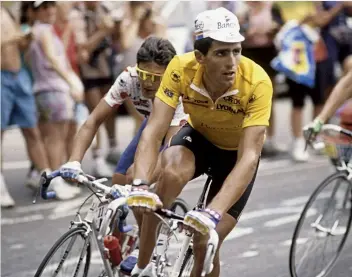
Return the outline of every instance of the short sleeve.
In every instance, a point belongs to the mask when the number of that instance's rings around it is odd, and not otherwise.
[[[182,103],[182,99],[177,106],[175,111],[174,116],[170,125],[171,126],[182,126],[183,123],[188,121],[189,115],[184,112],[183,104]]]
[[[182,78],[179,58],[177,56],[172,59],[167,68],[163,76],[161,84],[155,96],[168,105],[176,109],[179,102],[179,97],[181,93],[181,86]]]
[[[110,89],[107,93],[104,98],[108,105],[112,107],[122,105],[126,98],[130,97],[130,90],[129,85],[131,82],[131,76],[129,72],[127,71],[123,71],[116,80]]]
[[[251,126],[269,126],[269,118],[270,120],[272,102],[273,88],[270,80],[265,80],[258,83],[255,87],[252,94],[249,99],[246,111],[246,116],[242,126],[243,128]]]

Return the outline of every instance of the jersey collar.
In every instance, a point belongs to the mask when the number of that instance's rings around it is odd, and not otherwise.
[[[204,71],[204,66],[200,65],[197,70],[193,80],[190,86],[190,88],[206,97],[211,99],[210,95],[204,87],[203,83],[202,82],[202,78]],[[228,96],[235,95],[240,91],[236,88],[237,78],[238,74],[236,74],[236,80],[232,86],[229,91],[219,97],[218,99]]]

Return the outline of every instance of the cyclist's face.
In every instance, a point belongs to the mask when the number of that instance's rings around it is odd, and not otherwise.
[[[205,69],[205,77],[213,79],[210,81],[218,83],[219,89],[228,89],[232,86],[235,81],[236,71],[240,60],[241,52],[241,43],[226,43],[217,41],[213,41],[213,42],[207,54],[208,55],[203,56],[200,62],[204,65]]]
[[[139,77],[139,81],[141,86],[142,94],[145,97],[149,99],[153,99],[154,98],[158,88],[159,88],[162,77],[166,69],[166,67],[165,66],[161,66],[157,64],[154,62],[142,62],[137,65],[137,72]]]

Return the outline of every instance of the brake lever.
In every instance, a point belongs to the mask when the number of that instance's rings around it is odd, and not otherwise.
[[[60,176],[60,172],[61,171],[57,170],[48,175],[45,171],[41,174],[41,176],[38,188],[34,199],[32,202],[34,204],[36,204],[39,192],[40,194],[45,184],[45,188],[43,189],[47,190],[52,180],[53,179],[59,176]]]
[[[38,196],[39,195],[43,185],[44,184],[46,183],[48,179],[47,180],[47,176],[46,172],[43,172],[40,178],[40,180],[39,185],[36,192],[35,197],[32,202],[32,204],[36,204]]]
[[[84,176],[88,178],[89,181],[96,181],[100,182],[98,181],[104,182],[108,179],[107,178],[103,178],[96,180],[96,177],[92,176],[88,174],[84,174]]]
[[[32,202],[32,204],[36,204],[39,193],[40,193],[41,187],[42,184],[39,184],[41,185],[37,188],[35,196]]]
[[[312,130],[310,133],[309,131],[309,135],[305,142],[306,142],[305,145],[304,151],[307,151],[308,146],[313,134]]]
[[[308,141],[306,140],[304,151],[305,153],[307,151],[308,145]]]

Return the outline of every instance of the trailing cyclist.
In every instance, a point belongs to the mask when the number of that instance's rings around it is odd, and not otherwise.
[[[117,79],[106,95],[100,102],[90,115],[79,131],[75,139],[71,157],[70,156],[69,162],[63,165],[60,170],[66,176],[65,179],[69,181],[74,181],[79,174],[83,173],[81,166],[81,162],[99,127],[108,117],[115,113],[117,108],[125,102],[128,106],[145,119],[136,135],[123,153],[116,168],[115,173],[112,180],[113,184],[119,184],[123,185],[131,182],[126,175],[134,160],[134,157],[141,134],[146,125],[147,119],[152,109],[153,102],[155,95],[167,66],[171,60],[177,53],[171,43],[167,40],[155,37],[148,37],[137,52],[137,65],[132,67],[128,67]],[[168,128],[168,133],[165,137],[165,141],[173,135],[178,130],[181,123],[187,119],[187,115],[184,114],[182,105],[179,105]],[[126,272],[131,271],[137,260],[132,257],[125,261],[124,268]],[[141,225],[141,219],[137,214],[136,219],[139,226]]]

